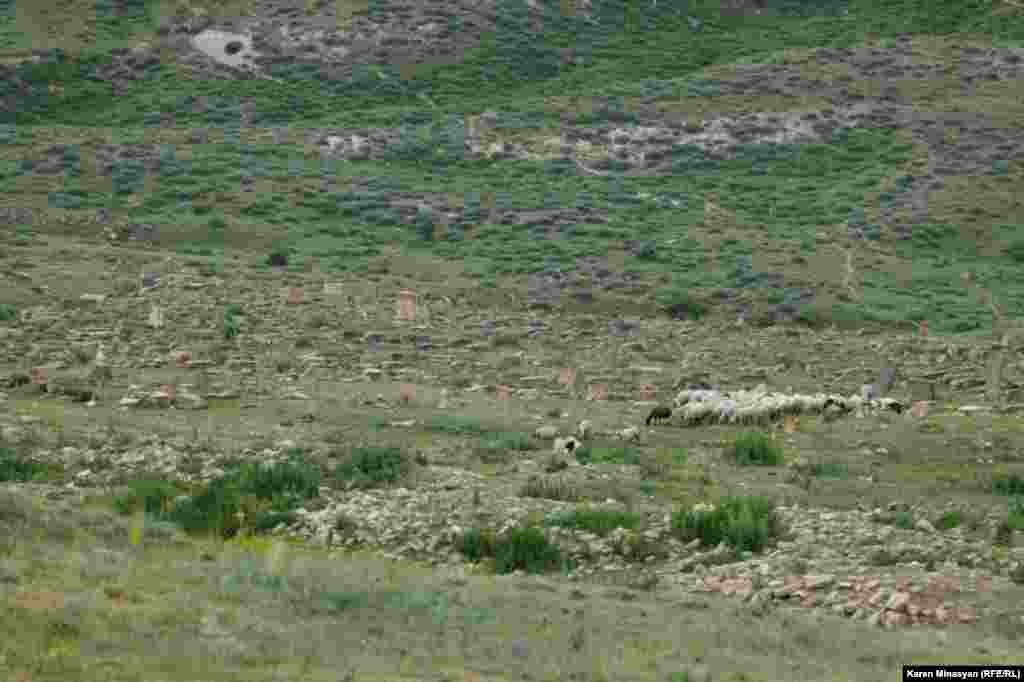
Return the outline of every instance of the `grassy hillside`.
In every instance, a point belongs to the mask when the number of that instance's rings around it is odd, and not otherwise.
[[[617,253],[630,238],[654,242],[642,255],[625,253],[621,268],[647,278],[657,273],[662,303],[724,287],[741,287],[755,301],[797,300],[802,289],[817,289],[816,303],[804,305],[807,319],[902,324],[928,318],[934,331],[959,332],[985,328],[990,317],[958,283],[962,271],[977,270],[982,285],[997,284],[1013,314],[1020,314],[1020,205],[1007,198],[1020,181],[1020,161],[994,155],[990,173],[929,195],[929,221],[914,225],[913,238],[897,242],[888,228],[871,235],[882,205],[910,189],[928,152],[897,129],[842,130],[821,145],[753,144],[728,159],[708,159],[699,148],[676,144],[671,175],[618,175],[587,176],[552,152],[564,125],[594,129],[682,116],[693,125],[730,112],[816,110],[827,104],[811,95],[773,97],[714,94],[728,64],[800,63],[801,49],[853,47],[867,39],[880,45],[905,32],[936,35],[946,45],[988,34],[996,46],[1020,41],[1022,20],[990,3],[863,2],[814,4],[819,16],[799,16],[801,3],[791,3],[772,16],[722,17],[713,3],[608,3],[592,21],[566,16],[551,2],[539,40],[514,2],[500,5],[497,35],[487,35],[455,65],[359,64],[347,80],[326,78],[314,63],[277,65],[272,74],[280,80],[198,80],[174,62],[148,65],[126,93],[111,98],[109,83],[91,79],[109,47],[152,38],[162,7],[142,4],[117,22],[89,3],[70,3],[60,11],[97,37],[88,47],[17,71],[33,91],[3,116],[7,125],[0,169],[0,203],[84,211],[106,205],[122,220],[159,225],[161,237],[183,252],[258,258],[259,249],[287,248],[297,265],[314,258],[327,270],[357,271],[386,244],[460,260],[485,288],[554,266],[573,273],[577,258]],[[314,127],[390,127],[398,140],[381,157],[359,162],[321,162],[307,145],[271,143],[266,130],[272,126],[297,131]],[[165,169],[144,178],[138,163],[124,163],[110,182],[80,170],[100,141],[161,143]],[[491,139],[524,144],[537,160],[467,159],[463,143],[468,125],[484,111],[500,112]],[[538,241],[528,219],[511,226],[488,224],[476,206],[512,209],[579,209],[561,229],[571,238]],[[982,111],[1013,120],[1019,107],[1019,85],[1004,82],[981,95],[940,102],[933,93],[915,93],[921,104],[948,111]],[[843,234],[850,223],[867,225],[870,238],[855,251],[863,291],[846,302],[834,275],[831,250],[845,246]],[[22,160],[58,140],[65,145],[65,177],[30,178]],[[400,217],[386,195],[399,192],[416,194],[432,205],[413,220]],[[27,17],[14,12],[6,34],[12,55],[29,44],[13,27],[34,18],[53,33],[46,15]],[[208,144],[184,145],[184,131],[201,126],[214,131]],[[346,182],[359,177],[375,184],[377,192],[344,192]],[[780,272],[784,283],[768,288],[749,273]],[[679,197],[679,206],[635,199],[644,193]],[[261,180],[260,192],[244,195],[238,185],[248,175]],[[558,49],[572,45],[580,64],[559,64]],[[341,183],[340,195],[320,191],[316,184],[327,176]],[[447,207],[460,215],[430,231]],[[240,112],[247,101],[257,109],[243,126]],[[718,217],[706,214],[711,199],[725,212]],[[206,97],[208,109],[197,113],[193,104]],[[215,237],[198,236],[212,226]],[[585,218],[607,216],[598,225]]]

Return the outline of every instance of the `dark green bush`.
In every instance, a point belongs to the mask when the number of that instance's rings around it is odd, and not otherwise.
[[[620,510],[592,509],[578,509],[552,517],[547,521],[548,525],[567,527],[586,531],[601,535],[606,535],[617,528],[633,529],[640,525],[642,518],[639,514]]]
[[[495,571],[500,574],[506,574],[519,569],[529,573],[539,573],[559,566],[561,554],[557,546],[551,543],[539,528],[514,528],[498,539],[495,549]]]
[[[1009,496],[1024,495],[1024,479],[1018,474],[1014,473],[1009,475],[997,475],[992,482],[992,490],[997,494],[1005,495]]]
[[[774,504],[765,497],[728,497],[722,499],[713,509],[682,511],[674,515],[672,523],[673,530],[685,543],[699,538],[703,546],[712,547],[724,542],[739,551],[759,552],[765,548],[772,539],[781,533],[781,524],[774,510]]]
[[[737,436],[731,447],[725,454],[738,465],[756,465],[777,466],[783,462],[783,455],[782,448],[771,440],[769,436],[762,432],[744,432]]]
[[[410,466],[407,456],[398,447],[360,447],[353,450],[345,461],[339,463],[335,469],[335,476],[338,481],[355,483],[358,487],[368,487],[397,482],[409,470]]]

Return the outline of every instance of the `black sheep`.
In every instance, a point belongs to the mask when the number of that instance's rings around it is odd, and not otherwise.
[[[653,408],[646,420],[645,423],[649,427],[653,421],[660,422],[669,419],[672,414],[672,410],[668,407],[661,406]]]

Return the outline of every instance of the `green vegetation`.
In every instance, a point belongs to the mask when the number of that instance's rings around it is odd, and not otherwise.
[[[724,541],[738,551],[760,552],[782,533],[781,523],[774,510],[774,505],[769,499],[761,497],[725,497],[711,508],[677,512],[672,519],[672,530],[686,543],[699,537],[703,546],[713,547]]]
[[[726,456],[738,465],[780,466],[784,460],[782,448],[772,440],[770,436],[762,432],[751,432],[742,433],[736,437],[731,446],[726,451]]]
[[[825,461],[812,464],[810,471],[811,475],[818,478],[845,479],[850,477],[849,466],[844,462]]]
[[[367,446],[354,448],[344,460],[336,466],[334,473],[337,481],[362,488],[373,487],[395,483],[409,471],[411,464],[407,455],[398,447]]]
[[[1013,496],[1024,495],[1024,477],[1014,473],[1007,475],[998,475],[993,478],[992,485],[993,492],[1000,495]]]
[[[964,524],[965,520],[965,516],[963,512],[959,510],[952,510],[944,513],[937,519],[934,525],[936,529],[941,531],[950,530],[958,527]]]
[[[457,549],[469,560],[476,562],[489,559],[494,562],[494,569],[497,574],[506,574],[519,570],[529,573],[539,573],[563,566],[567,566],[557,546],[552,544],[540,529],[533,527],[515,527],[500,535],[488,530],[472,529],[462,534],[456,542]]]
[[[617,528],[632,529],[637,527],[642,521],[642,517],[636,513],[624,511],[587,508],[582,508],[553,516],[546,521],[548,525],[558,526],[582,530],[600,535],[606,535]]]
[[[62,470],[59,466],[41,462],[19,453],[13,448],[0,446],[0,482],[44,482],[59,478]]]
[[[316,466],[294,457],[288,461],[268,465],[250,462],[232,466],[226,474],[196,488],[191,495],[182,494],[184,487],[161,480],[141,479],[129,483],[129,492],[113,499],[114,509],[123,515],[142,510],[156,521],[173,522],[189,533],[214,533],[226,538],[234,537],[243,529],[259,532],[269,531],[279,524],[295,518],[290,512],[307,500],[319,494],[320,471]]]
[[[480,449],[486,452],[525,451],[536,449],[536,447],[529,434],[518,432],[504,432],[487,434],[482,437],[479,446]]]
[[[574,455],[581,464],[598,463],[640,465],[642,460],[640,449],[627,445],[619,445],[608,447],[582,447],[574,451]]]

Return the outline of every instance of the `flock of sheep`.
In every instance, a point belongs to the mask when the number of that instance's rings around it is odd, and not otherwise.
[[[701,383],[681,391],[674,400],[674,409],[666,406],[654,407],[644,422],[648,426],[671,421],[675,417],[678,424],[685,426],[731,424],[766,427],[788,416],[821,415],[828,420],[850,415],[862,416],[886,410],[901,414],[906,406],[897,400],[880,396],[876,385],[864,385],[860,395],[844,396],[820,393],[812,395],[769,392],[763,384],[752,390],[720,391]],[[575,437],[557,438],[554,428],[548,434],[544,428],[538,429],[538,435],[555,438],[554,449],[556,453],[571,454],[594,432],[590,421],[585,420],[580,423]],[[640,427],[632,426],[605,435],[621,440],[640,440]]]
[[[827,418],[848,415],[852,413],[860,415],[881,410],[890,410],[899,414],[904,410],[904,405],[895,399],[879,397],[871,386],[865,386],[860,395],[843,396],[820,393],[812,395],[771,393],[762,385],[752,390],[739,390],[731,392],[723,392],[704,386],[685,389],[676,396],[674,403],[679,420],[683,426],[695,426],[705,424],[767,425],[786,416],[813,415],[823,415]],[[672,417],[672,411],[664,407],[653,409],[647,420],[648,425],[653,421],[663,421]]]

